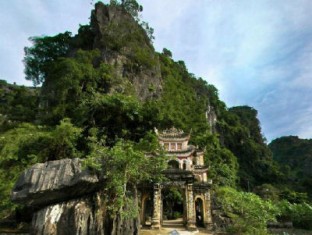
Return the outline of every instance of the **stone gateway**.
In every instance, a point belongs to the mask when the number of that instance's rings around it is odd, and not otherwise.
[[[141,185],[140,189],[141,207],[141,212],[140,216],[142,226],[151,226],[152,229],[160,229],[167,217],[164,209],[165,193],[168,189],[174,188],[181,196],[182,206],[182,217],[183,225],[189,230],[195,230],[198,226],[212,229],[211,207],[210,190],[212,182],[207,179],[208,168],[204,164],[204,152],[189,144],[190,135],[174,127],[160,132],[156,129],[155,131],[158,137],[160,145],[164,148],[168,164],[168,168],[164,173],[168,180],[160,184],[148,185]]]

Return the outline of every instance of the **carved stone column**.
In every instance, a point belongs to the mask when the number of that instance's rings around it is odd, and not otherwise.
[[[152,227],[152,229],[160,229],[161,225],[161,192],[161,188],[160,184],[155,184],[154,187],[153,204],[154,202],[153,209]]]
[[[204,196],[205,200],[205,209],[204,222],[206,229],[211,230],[213,229],[212,217],[211,212],[211,205],[210,190],[206,192],[205,192]]]
[[[186,225],[188,230],[196,230],[196,217],[195,208],[194,197],[193,188],[193,184],[188,184],[186,188],[186,199],[187,217],[187,223]]]

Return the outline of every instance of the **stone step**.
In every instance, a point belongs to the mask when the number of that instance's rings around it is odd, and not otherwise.
[[[178,218],[180,219],[170,220],[163,220],[162,227],[171,228],[182,228],[184,227],[183,220],[182,218]]]

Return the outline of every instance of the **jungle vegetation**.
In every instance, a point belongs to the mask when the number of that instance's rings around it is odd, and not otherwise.
[[[123,185],[134,185],[144,180],[155,181],[162,180],[161,171],[167,166],[163,157],[156,161],[144,158],[144,153],[162,152],[152,128],[164,129],[174,126],[192,134],[191,143],[206,150],[205,157],[206,164],[210,167],[209,176],[214,182],[214,190],[225,214],[232,219],[229,231],[245,234],[252,234],[256,231],[266,234],[266,222],[278,219],[291,219],[296,227],[312,228],[311,185],[311,161],[312,142],[294,137],[281,137],[268,145],[262,133],[256,110],[249,106],[229,107],[219,99],[217,88],[205,80],[190,73],[183,61],[174,61],[171,51],[165,48],[160,52],[155,52],[152,44],[153,30],[147,23],[141,21],[138,13],[144,9],[134,0],[111,1],[110,5],[121,9],[133,17],[133,22],[124,27],[118,28],[112,23],[108,28],[102,44],[95,45],[96,32],[91,18],[90,25],[81,25],[77,35],[65,32],[53,36],[31,37],[32,46],[26,47],[24,60],[26,79],[33,81],[35,87],[27,87],[9,84],[5,81],[0,81],[0,215],[2,219],[14,214],[19,208],[10,201],[10,192],[17,178],[23,170],[35,163],[58,159],[78,157],[84,159],[88,165],[96,169],[102,167],[96,163],[99,158],[109,163],[112,168],[104,170],[111,178],[107,185],[111,198],[115,197],[111,210],[117,212],[126,202],[124,197],[117,197],[126,193]],[[124,68],[135,75],[143,69],[152,70],[158,63],[162,79],[162,90],[158,96],[142,100],[135,92],[135,86],[128,78],[116,76],[116,67],[102,59],[104,45],[106,53],[121,54],[128,58]],[[210,127],[205,115],[208,107],[213,107],[218,121]],[[128,28],[133,29],[131,37],[123,36]],[[146,90],[153,92],[154,86],[147,86]]]

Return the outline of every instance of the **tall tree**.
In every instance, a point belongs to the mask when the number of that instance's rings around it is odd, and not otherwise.
[[[64,57],[68,54],[70,49],[71,33],[67,31],[68,32],[58,34],[55,36],[33,37],[28,39],[33,43],[33,46],[24,48],[25,55],[24,59],[26,79],[32,81],[34,85],[38,85],[42,83],[45,79],[49,69],[52,62],[56,60],[60,57]]]

